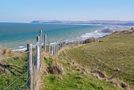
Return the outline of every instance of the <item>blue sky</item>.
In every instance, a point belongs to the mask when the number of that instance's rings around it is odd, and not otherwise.
[[[134,21],[134,0],[0,0],[0,22],[29,22],[33,20],[69,20],[73,21],[80,20],[129,20]]]

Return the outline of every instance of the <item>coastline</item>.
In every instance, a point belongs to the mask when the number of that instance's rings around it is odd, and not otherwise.
[[[84,37],[84,35],[81,35],[82,39],[78,40],[73,40],[75,41],[71,40],[73,41],[69,41],[55,42],[49,44],[56,44],[69,45],[74,44],[72,45],[84,44],[94,42],[106,36],[108,36],[114,33],[120,32],[123,31],[129,31],[132,30],[130,29],[134,27],[127,27],[128,28],[114,29],[102,29],[101,31],[97,31],[97,30],[91,33],[86,33]]]
[[[83,34],[80,36],[78,37],[81,37],[77,40],[67,40],[52,42],[47,44],[47,45],[56,44],[63,44],[67,45],[72,44],[84,44],[82,43],[93,41],[108,35],[112,34],[113,32],[127,30],[131,28],[132,27],[134,26],[114,26],[108,27],[108,26],[101,29],[97,30],[95,30],[95,31]],[[13,49],[15,48],[8,48],[12,51],[17,51],[21,52],[22,51],[26,51],[27,49],[25,46],[21,45],[22,46],[18,46],[18,48]],[[1,46],[0,46],[2,48],[6,48]]]

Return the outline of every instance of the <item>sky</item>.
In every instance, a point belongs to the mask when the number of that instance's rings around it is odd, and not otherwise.
[[[29,22],[35,20],[58,20],[75,21],[79,21],[96,20],[121,20],[130,21],[134,21],[134,0],[0,0],[0,22]]]

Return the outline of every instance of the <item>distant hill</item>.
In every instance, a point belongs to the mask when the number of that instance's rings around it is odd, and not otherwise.
[[[64,23],[62,21],[54,20],[49,21],[45,21],[41,20],[43,21],[37,20],[30,22],[33,23]]]
[[[45,21],[41,20],[37,20],[30,22],[33,23],[53,23],[66,24],[100,24],[104,25],[102,24],[107,25],[121,25],[134,26],[134,21],[125,21],[111,20],[99,20],[85,21],[66,21],[52,20]]]

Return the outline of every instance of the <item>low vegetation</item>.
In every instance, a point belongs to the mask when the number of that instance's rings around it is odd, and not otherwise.
[[[0,90],[16,90],[20,89],[23,90],[27,88],[25,86],[27,85],[23,85],[26,83],[26,78],[27,80],[26,75],[27,77],[26,68],[26,59],[25,55],[21,54],[23,53],[17,53],[9,51],[11,50],[5,49],[1,49],[2,54],[1,52],[0,63]]]
[[[120,90],[120,89],[116,87],[109,82],[105,82],[104,80],[100,80],[93,76],[84,72],[84,71],[82,72],[79,70],[75,68],[72,68],[75,66],[71,66],[68,62],[64,61],[57,61],[56,59],[52,59],[51,57],[51,60],[50,59],[45,59],[45,60],[48,64],[46,65],[47,67],[46,71],[44,71],[45,73],[42,78],[43,82],[42,86],[43,86],[42,90]],[[48,70],[48,66],[49,67],[51,66],[51,69]],[[55,68],[53,67],[57,67],[57,69]],[[49,62],[48,60],[50,60]],[[50,64],[51,62],[51,65]]]
[[[134,87],[134,31],[133,31],[129,30],[131,31],[126,31],[116,32],[108,36],[104,37],[99,40],[98,41],[76,47],[64,50],[59,55],[60,60],[67,61],[75,63],[77,63],[88,70],[89,72],[95,76],[100,76],[97,78],[103,78],[119,87],[126,89],[133,89]],[[111,88],[108,89],[111,90]]]

